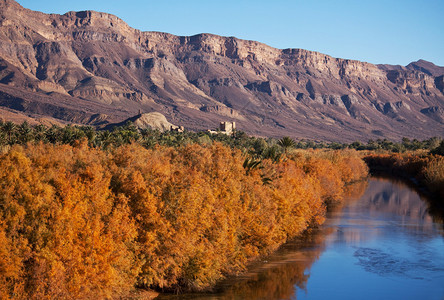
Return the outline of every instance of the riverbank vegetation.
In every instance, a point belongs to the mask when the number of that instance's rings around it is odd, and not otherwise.
[[[444,143],[441,143],[441,145],[433,150],[431,154],[422,152],[418,153],[413,152],[401,154],[370,154],[364,157],[364,158],[371,171],[381,171],[395,176],[404,178],[409,180],[413,179],[415,183],[427,189],[428,192],[433,195],[436,199],[440,199],[440,205],[444,208],[444,203],[442,199],[444,199],[444,152],[440,153],[442,147],[444,151]]]
[[[41,142],[10,146],[0,157],[0,299],[68,299],[105,298],[121,296],[138,287],[175,291],[207,289],[226,275],[241,272],[252,259],[268,254],[309,227],[323,223],[326,207],[325,202],[341,199],[345,184],[367,176],[367,168],[355,151],[298,151],[277,154],[270,150],[266,153],[254,154],[255,150],[243,151],[216,142],[172,147],[158,145],[150,148],[134,143],[106,150],[89,146],[85,139],[68,145],[55,145]]]
[[[152,288],[164,291],[195,291],[208,289],[225,276],[242,272],[251,261],[269,254],[287,241],[322,223],[328,206],[340,202],[348,185],[367,177],[368,169],[362,157],[367,154],[366,161],[371,168],[385,166],[403,173],[414,174],[434,191],[443,186],[443,160],[439,155],[441,139],[434,138],[421,142],[404,139],[401,145],[383,140],[361,144],[316,143],[311,141],[295,141],[289,138],[269,139],[250,137],[240,131],[231,136],[222,134],[162,132],[148,129],[141,130],[130,124],[108,131],[98,131],[86,126],[46,127],[6,122],[0,124],[0,276],[0,299],[7,299],[78,299],[124,297],[135,288]],[[368,145],[376,146],[368,156]],[[416,154],[399,153],[414,150]]]

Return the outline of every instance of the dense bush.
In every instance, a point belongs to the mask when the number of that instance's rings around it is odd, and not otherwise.
[[[438,199],[444,199],[444,157],[439,155],[417,154],[409,153],[407,154],[375,154],[367,155],[364,159],[372,170],[383,170],[381,171],[392,173],[393,175],[410,178],[415,178],[417,182],[423,185],[433,194],[440,197]],[[441,200],[441,205],[444,205],[444,204]]]
[[[155,146],[147,150],[139,144],[130,144],[107,151],[89,147],[86,140],[69,145],[31,144],[24,146],[14,146],[0,156],[0,293],[0,299],[76,299],[121,297],[136,286],[176,290],[201,290],[209,287],[225,275],[244,270],[248,262],[259,256],[268,254],[309,227],[319,225],[324,221],[325,201],[339,199],[342,195],[344,185],[366,175],[366,167],[354,151],[342,152],[306,151],[284,155],[278,159],[261,158],[255,168],[247,169],[244,165],[250,154],[216,143],[205,145],[192,144],[179,147]]]
[[[111,174],[106,165],[106,154],[86,147],[52,146],[37,145],[25,148],[16,146],[6,154],[0,157],[0,240],[2,257],[0,271],[2,299],[14,298],[23,299],[47,299],[105,298],[126,292],[135,282],[135,277],[138,273],[139,263],[136,257],[137,246],[135,242],[137,231],[125,197],[110,191]]]

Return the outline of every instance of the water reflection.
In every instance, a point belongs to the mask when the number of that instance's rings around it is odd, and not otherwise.
[[[226,280],[219,285],[215,293],[172,296],[162,295],[159,299],[323,299],[418,299],[441,299],[444,295],[444,246],[442,225],[436,223],[437,217],[430,216],[427,202],[421,200],[420,196],[402,183],[382,178],[372,178],[369,182],[351,187],[349,191],[350,197],[330,211],[326,223],[323,227],[287,244],[265,262],[254,264],[245,275]]]
[[[388,177],[383,174],[379,174],[374,178],[380,181],[390,181],[393,185],[398,187],[397,191],[403,191],[403,193],[407,195],[405,187],[407,186],[416,193],[409,193],[419,197],[423,202],[422,204],[427,207],[427,217],[431,217],[434,223],[442,224],[444,229],[444,207],[441,199],[435,199],[430,197],[427,192],[410,181],[403,180],[399,179],[395,179]]]
[[[331,226],[336,225],[338,229],[335,235],[329,239],[339,243],[352,245],[357,243],[361,243],[367,240],[377,239],[392,234],[393,231],[401,231],[406,234],[413,235],[417,235],[421,240],[435,237],[437,233],[443,232],[429,213],[429,205],[427,201],[423,201],[420,195],[410,189],[400,181],[394,181],[384,178],[373,178],[369,183],[368,187],[362,196],[359,201],[350,202],[346,202],[346,207],[330,215],[326,225]]]
[[[326,239],[325,250],[310,270],[310,278],[305,289],[298,289],[294,295],[299,299],[324,299],[326,294],[331,299],[440,299],[444,296],[444,254],[443,227],[429,213],[429,204],[421,199],[420,195],[401,182],[380,178],[374,178],[369,181],[369,185],[364,194],[358,201],[347,203],[342,210],[331,214],[324,226],[336,229]]]
[[[320,230],[319,229],[308,232],[298,239],[288,243],[279,249],[273,256],[267,257],[264,261],[253,264],[246,273],[226,280],[222,282],[216,287],[215,292],[208,294],[163,295],[155,299],[200,299],[223,300],[246,299],[256,300],[263,299],[293,299],[297,288],[304,290],[309,278],[307,271],[325,249],[325,238],[334,229],[328,228]]]

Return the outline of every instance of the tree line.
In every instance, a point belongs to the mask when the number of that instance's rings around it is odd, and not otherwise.
[[[190,131],[180,132],[169,131],[163,132],[149,128],[140,129],[131,123],[116,127],[112,130],[97,130],[91,126],[68,125],[64,126],[51,125],[53,126],[38,125],[32,126],[25,122],[19,125],[9,121],[5,122],[0,120],[0,147],[4,147],[19,144],[25,144],[31,142],[39,142],[57,144],[73,144],[82,139],[87,139],[89,147],[107,149],[133,143],[137,143],[147,148],[151,148],[157,145],[176,147],[195,143],[200,144],[208,144],[214,142],[220,142],[228,146],[243,149],[252,149],[252,155],[267,157],[284,153],[291,149],[349,149],[379,151],[389,151],[395,153],[402,153],[408,151],[422,150],[435,151],[434,154],[444,155],[444,140],[440,137],[434,137],[422,140],[404,138],[398,142],[382,139],[370,140],[366,142],[356,141],[351,143],[323,142],[305,139],[297,140],[286,137],[280,139],[270,138],[251,137],[241,131],[236,131],[233,135],[229,136],[222,133],[216,134],[211,134],[207,132],[194,132]]]

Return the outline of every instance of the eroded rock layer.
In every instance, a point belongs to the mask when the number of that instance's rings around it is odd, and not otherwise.
[[[92,11],[70,12],[63,15],[45,14],[25,9],[13,0],[0,0],[0,106],[33,118],[51,117],[61,121],[95,125],[118,122],[140,113],[159,112],[166,116],[169,122],[194,130],[201,130],[216,127],[220,121],[236,121],[239,129],[251,134],[266,136],[287,136],[334,141],[347,141],[380,138],[398,139],[402,137],[421,138],[444,135],[444,68],[422,60],[405,66],[377,65],[358,61],[335,58],[320,53],[299,49],[276,49],[258,42],[207,34],[185,37],[156,32],[142,32],[132,28],[116,16]]]

